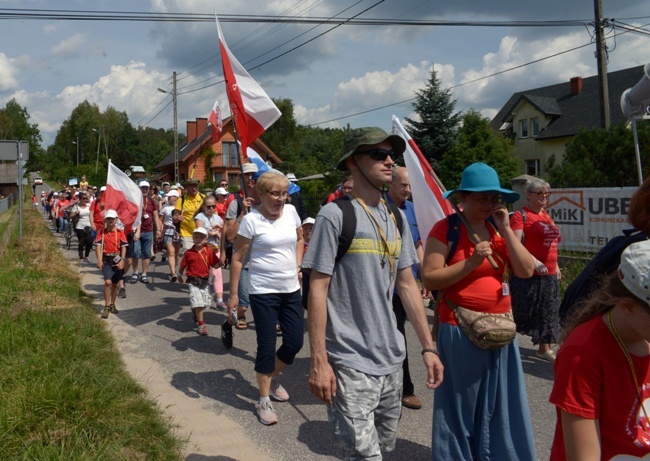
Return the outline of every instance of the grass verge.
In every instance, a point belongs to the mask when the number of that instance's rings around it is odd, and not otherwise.
[[[63,260],[56,241],[37,211],[29,209],[24,212],[23,241],[18,242],[18,226],[14,227],[0,267],[0,460],[180,460],[184,442],[174,435],[174,427],[157,406],[126,371],[110,334],[99,320],[91,301],[83,293],[77,273]]]

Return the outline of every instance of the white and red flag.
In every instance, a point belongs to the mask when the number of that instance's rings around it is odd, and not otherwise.
[[[220,107],[217,100],[214,105],[208,117],[208,121],[211,126],[211,132],[212,144],[216,143],[221,139],[223,127]]]
[[[405,165],[409,173],[409,181],[411,186],[413,203],[414,203],[417,223],[424,243],[428,237],[433,225],[453,212],[451,205],[442,196],[443,190],[434,177],[433,170],[420,150],[397,117],[393,114],[392,121],[398,135],[407,142],[404,154]]]
[[[223,37],[218,20],[215,17],[218,32],[224,77],[226,84],[226,90],[233,118],[239,139],[242,145],[243,158],[247,158],[247,148],[267,129],[280,117],[281,113],[267,94],[238,61],[230,51]]]
[[[134,229],[140,226],[142,210],[142,193],[139,187],[123,172],[109,161],[106,189],[103,196],[105,204],[105,210],[111,209],[116,211],[120,220],[124,225],[125,233],[129,233]]]

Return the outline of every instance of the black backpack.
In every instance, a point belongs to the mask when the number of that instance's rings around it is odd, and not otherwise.
[[[343,216],[341,232],[338,239],[338,245],[337,254],[335,258],[335,264],[339,262],[346,254],[354,238],[356,231],[357,220],[353,205],[350,196],[346,195],[337,199],[332,202],[341,209]],[[302,302],[304,309],[307,309],[309,289],[310,270],[304,270],[302,274],[303,279]],[[393,204],[386,202],[390,211],[394,214],[396,222],[400,235],[403,235],[403,223],[402,216],[398,207]]]
[[[338,241],[338,248],[335,263],[337,263],[341,260],[348,250],[356,232],[357,219],[350,196],[346,195],[333,201],[341,210],[343,215],[343,222],[341,232]],[[398,229],[401,237],[403,231],[403,223],[402,216],[398,207],[386,201],[390,211],[395,217]]]
[[[578,304],[587,299],[590,294],[597,288],[602,277],[617,270],[622,252],[630,245],[648,239],[642,232],[635,229],[623,230],[623,235],[617,236],[611,239],[596,255],[585,267],[582,271],[566,289],[560,308],[560,318],[563,323],[570,318],[574,309]]]

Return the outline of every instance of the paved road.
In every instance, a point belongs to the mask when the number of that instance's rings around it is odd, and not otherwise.
[[[249,330],[236,333],[233,349],[228,351],[221,344],[218,327],[225,317],[223,313],[211,310],[204,315],[211,335],[202,338],[194,331],[184,286],[167,282],[168,266],[161,263],[159,254],[149,271],[151,284],[127,284],[127,299],[118,300],[119,315],[110,317],[107,324],[114,325],[123,322],[133,332],[120,339],[120,349],[134,355],[157,363],[162,371],[159,378],[167,380],[176,391],[196,400],[204,411],[224,416],[241,427],[256,446],[257,459],[278,459],[321,460],[338,459],[334,441],[328,426],[325,408],[308,390],[309,351],[305,334],[305,346],[292,366],[287,368],[280,379],[291,396],[290,402],[275,404],[280,423],[269,428],[258,422],[253,409],[258,395],[253,367],[256,347],[254,325]],[[424,408],[416,411],[405,409],[400,426],[396,450],[384,458],[388,460],[430,460],[432,406],[433,394],[424,388],[425,377],[417,340],[409,324],[407,331],[411,366],[417,393],[423,401]],[[548,459],[555,425],[555,410],[548,402],[553,378],[552,365],[534,357],[535,350],[528,339],[519,336],[520,345],[539,459]],[[101,280],[95,265],[78,265],[87,292],[95,293],[99,300],[96,304],[101,309]],[[76,248],[63,253],[73,264],[77,264]],[[239,459],[220,456],[194,459]],[[228,271],[223,271],[228,291]]]

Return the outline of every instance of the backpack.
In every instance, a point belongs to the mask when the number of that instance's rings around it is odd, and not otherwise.
[[[449,247],[449,251],[446,260],[446,265],[448,265],[451,259],[455,253],[458,245],[460,233],[460,216],[456,213],[452,213],[447,218],[448,222],[447,237],[446,237]],[[497,230],[496,224],[492,216],[488,217],[488,222]],[[526,218],[524,216],[524,223]]]
[[[341,232],[338,239],[338,245],[337,254],[335,260],[335,264],[341,260],[348,250],[355,236],[357,221],[356,216],[350,196],[346,195],[333,201],[341,210],[343,215],[343,222]],[[401,236],[403,232],[403,223],[402,216],[398,207],[393,204],[386,202],[390,212],[394,215],[400,235]]]
[[[642,232],[635,229],[623,230],[623,235],[617,236],[611,239],[596,255],[585,267],[582,271],[566,289],[559,311],[561,321],[564,322],[570,318],[575,306],[586,299],[594,289],[598,287],[601,277],[617,270],[622,252],[631,244],[645,240],[647,237]]]

